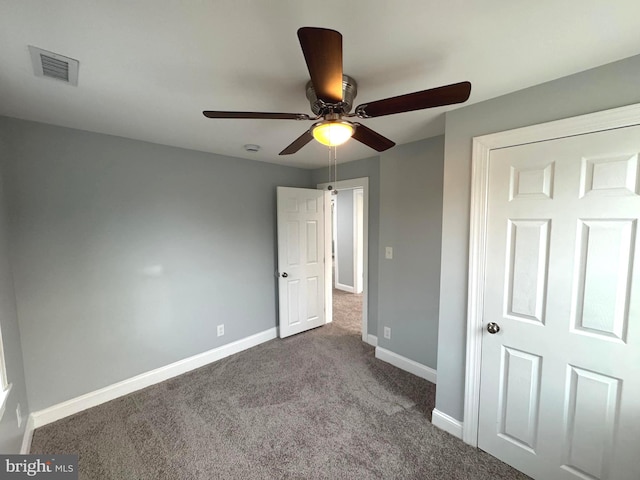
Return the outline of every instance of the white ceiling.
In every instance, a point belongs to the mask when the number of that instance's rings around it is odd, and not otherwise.
[[[0,0],[0,114],[4,115],[214,153],[310,168],[327,164],[327,149],[314,141],[294,155],[279,157],[278,153],[310,126],[309,122],[269,120],[206,120],[201,110],[237,110],[311,113],[303,90],[309,76],[295,31],[302,26],[334,28],[343,34],[344,72],[357,79],[359,92],[356,104],[466,80],[472,81],[471,104],[640,53],[640,0],[541,0],[528,2],[503,0],[321,0],[133,0]],[[444,133],[444,107],[362,121],[381,134],[401,144]],[[79,87],[34,76],[27,46],[32,45],[80,60]],[[338,150],[338,162],[373,156],[376,152],[352,140]],[[244,152],[243,145],[249,143],[262,145],[259,153]]]

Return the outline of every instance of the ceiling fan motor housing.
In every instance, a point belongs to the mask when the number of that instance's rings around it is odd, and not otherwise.
[[[342,88],[343,100],[340,106],[340,113],[349,113],[353,105],[353,102],[357,94],[357,83],[353,78],[345,74],[343,74]],[[317,115],[324,115],[326,112],[327,106],[323,101],[318,99],[315,90],[311,81],[308,81],[306,87],[306,96],[310,103],[311,110]]]

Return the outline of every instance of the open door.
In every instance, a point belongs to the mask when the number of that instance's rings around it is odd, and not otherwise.
[[[277,187],[277,214],[279,301],[279,337],[283,338],[326,324],[325,299],[325,228],[324,209],[326,192],[320,190],[285,187]]]

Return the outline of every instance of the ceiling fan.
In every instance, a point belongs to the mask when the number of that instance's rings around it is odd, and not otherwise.
[[[357,81],[342,72],[342,35],[335,30],[311,27],[302,27],[297,33],[309,72],[311,80],[306,84],[306,94],[315,117],[299,113],[203,111],[205,117],[217,119],[258,119],[309,120],[317,122],[282,151],[280,155],[294,154],[314,138],[324,145],[335,146],[344,143],[351,137],[379,152],[384,151],[394,146],[394,142],[362,124],[344,119],[356,117],[364,119],[465,102],[469,97],[471,89],[471,82],[462,82],[366,103],[357,106],[354,113],[350,113],[357,91]]]

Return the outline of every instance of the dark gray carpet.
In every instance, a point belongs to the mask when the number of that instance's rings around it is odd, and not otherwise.
[[[145,480],[222,479],[527,479],[523,475],[488,455],[433,427],[429,420],[435,397],[435,385],[374,359],[374,349],[361,341],[360,314],[361,297],[336,292],[334,323],[284,340],[277,339],[182,376],[37,429],[33,437],[32,453],[79,453],[81,479]]]
[[[362,328],[362,309],[363,295],[359,294],[353,294],[334,289],[332,296],[333,314],[336,322],[341,327],[349,331],[349,334],[361,334]]]

